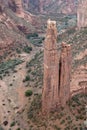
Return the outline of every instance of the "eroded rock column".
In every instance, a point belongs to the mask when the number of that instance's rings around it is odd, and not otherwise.
[[[50,113],[48,112],[53,111],[57,109],[59,104],[59,97],[58,93],[59,94],[58,90],[59,82],[59,66],[58,55],[56,41],[57,43],[57,32],[56,23],[57,22],[53,21],[48,20],[47,25],[47,32],[45,41],[44,46],[44,80],[42,96],[42,110],[43,114]]]
[[[60,60],[60,69],[59,73],[60,71],[59,75],[60,79],[59,83],[60,93],[60,101],[62,106],[64,106],[69,99],[70,97],[70,86],[71,72],[71,62],[72,58],[71,53],[71,46],[65,43],[63,43],[62,46],[62,48]]]

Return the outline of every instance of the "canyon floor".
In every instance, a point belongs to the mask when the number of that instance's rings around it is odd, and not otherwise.
[[[85,99],[84,95],[79,95],[75,97],[70,101],[71,105],[67,105],[66,108],[62,108],[60,109],[60,113],[55,113],[50,115],[50,117],[45,118],[41,116],[41,106],[38,107],[39,101],[40,99],[41,101],[41,95],[38,100],[38,95],[40,95],[42,91],[42,81],[41,83],[42,78],[40,79],[37,74],[39,74],[39,77],[41,77],[43,67],[41,67],[43,62],[42,58],[43,54],[41,50],[43,50],[43,47],[36,47],[30,54],[24,53],[18,54],[20,55],[20,59],[24,61],[20,64],[16,66],[14,71],[10,70],[8,74],[4,75],[3,76],[2,80],[0,80],[0,114],[1,112],[0,120],[0,124],[3,128],[5,130],[18,130],[18,128],[22,130],[64,130],[80,130],[85,119],[85,106],[87,98],[87,96]],[[71,86],[71,91],[76,91],[85,85],[87,85],[87,64],[79,66],[72,75]],[[75,58],[76,60],[80,60],[87,56],[87,53],[86,48],[84,51],[76,55]],[[34,79],[33,81],[33,77],[29,82],[27,81],[26,83],[22,81],[25,79],[27,73],[31,74],[32,72]],[[29,98],[28,99],[25,95],[26,90],[30,90],[29,89],[33,91],[33,95]],[[80,87],[79,84],[80,80],[85,82]],[[39,107],[40,115],[38,115],[38,114],[38,109]],[[26,68],[26,64],[29,64],[28,68]],[[37,101],[35,102],[34,99],[35,99]],[[76,116],[73,114],[76,113]],[[35,107],[35,103],[36,103],[36,106]],[[70,124],[67,123],[70,122]],[[81,111],[80,113],[78,112]]]
[[[21,125],[22,130],[25,130],[23,129],[27,128],[27,120],[26,122],[22,119],[24,118],[20,116],[20,112],[22,112],[26,105],[28,101],[28,100],[25,96],[25,91],[30,88],[28,86],[28,88],[24,86],[23,80],[24,80],[26,73],[26,62],[31,60],[34,56],[37,51],[33,51],[33,52],[30,53],[32,54],[25,54],[27,53],[20,54],[20,60],[21,58],[24,62],[19,65],[16,66],[15,69],[16,72],[15,73],[10,70],[9,71],[9,75],[4,76],[2,80],[0,80],[0,123],[2,127],[6,130],[9,130],[13,122],[13,126],[14,124],[15,120],[17,124],[12,128],[10,129],[15,130],[20,126],[17,125]]]

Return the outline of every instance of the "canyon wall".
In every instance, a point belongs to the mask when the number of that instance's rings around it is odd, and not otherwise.
[[[27,20],[19,17],[25,17],[22,15],[22,11],[21,7],[22,9],[21,1],[17,1],[17,0],[13,2],[13,0],[0,0],[0,62],[9,54],[10,56],[10,54],[15,52],[16,50],[16,48],[21,48],[29,44],[30,44],[28,40],[26,39],[24,34],[31,33],[33,32],[31,31],[35,31],[35,29],[30,22],[30,18],[33,16],[27,18]],[[30,13],[26,14],[27,16],[31,16],[28,14]],[[16,10],[14,9],[17,8]]]
[[[23,4],[25,8],[26,9],[34,13],[60,13],[71,14],[69,13],[73,14],[71,13],[76,13],[76,0],[63,0],[65,1],[61,0],[23,0]]]

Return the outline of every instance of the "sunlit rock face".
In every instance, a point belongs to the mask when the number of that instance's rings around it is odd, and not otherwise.
[[[71,72],[71,65],[72,57],[71,53],[72,55],[71,50],[71,45],[65,44],[67,43],[62,43],[62,49],[60,57],[60,76],[59,74],[60,78],[60,100],[63,106],[64,105],[66,104],[66,100],[67,102],[70,97],[70,86]]]
[[[69,100],[70,96],[70,87],[71,69],[71,59],[72,61],[71,54],[71,46],[66,44],[67,43],[63,43],[62,46],[61,54],[60,55],[57,49],[57,34],[56,21],[52,21],[48,20],[47,25],[47,30],[46,37],[44,45],[44,76],[43,83],[42,100],[42,113],[45,114],[49,113],[49,112],[57,110],[59,107],[60,106],[65,106],[67,101]]]
[[[86,27],[87,25],[87,0],[79,0],[77,11],[77,25],[79,29],[82,27]]]
[[[59,71],[58,64],[59,59],[58,61],[57,45],[56,43],[57,35],[56,23],[57,22],[53,21],[48,20],[47,25],[47,31],[44,47],[44,84],[42,98],[42,109],[43,113],[48,113],[52,110],[57,109],[57,108],[59,104],[58,88],[59,82],[58,83],[59,76],[58,69]]]

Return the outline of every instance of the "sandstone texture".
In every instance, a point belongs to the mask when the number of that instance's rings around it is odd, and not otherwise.
[[[60,60],[60,99],[62,103],[62,105],[65,105],[66,103],[66,101],[68,101],[70,97],[70,86],[71,72],[71,62],[72,58],[71,51],[71,46],[64,43],[62,45],[61,57]]]
[[[57,22],[48,20],[47,25],[47,32],[45,41],[44,46],[44,80],[42,96],[42,112],[45,113],[50,113],[48,112],[57,110],[60,105],[64,106],[69,99],[70,97],[70,87],[71,69],[71,46],[64,43],[62,44],[62,48],[61,55],[58,54],[57,45],[56,46],[57,38],[57,34],[56,23]]]
[[[85,44],[84,51],[82,51],[77,53],[74,51],[78,50],[78,51],[80,50],[80,46],[74,45],[73,44],[69,45],[70,44],[62,43],[61,50],[61,52],[60,53],[57,49],[56,43],[57,35],[56,23],[57,22],[48,20],[47,27],[47,32],[45,41],[44,46],[44,78],[43,82],[42,101],[42,110],[43,114],[49,113],[49,112],[57,110],[59,107],[60,106],[65,106],[67,101],[73,96],[80,93],[87,94],[87,64],[86,60],[87,54],[87,49],[85,48],[87,44],[85,42],[83,45]],[[73,50],[73,54],[72,56],[72,52]],[[72,45],[72,49],[71,46]]]
[[[42,109],[43,113],[48,112],[57,108],[59,103],[58,88],[59,84],[57,83],[59,83],[58,78],[59,80],[58,74],[59,76],[58,71],[59,69],[58,68],[59,64],[58,66],[58,58],[57,47],[56,43],[57,35],[56,22],[54,21],[51,22],[50,19],[47,24],[47,31],[46,38],[44,46],[44,84],[42,98]]]

